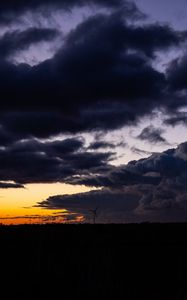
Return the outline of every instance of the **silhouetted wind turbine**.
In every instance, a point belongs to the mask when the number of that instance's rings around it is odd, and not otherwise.
[[[91,213],[93,217],[93,224],[97,223],[96,222],[96,219],[98,215],[97,213],[98,209],[98,207],[94,208],[96,209],[91,209],[89,210]]]

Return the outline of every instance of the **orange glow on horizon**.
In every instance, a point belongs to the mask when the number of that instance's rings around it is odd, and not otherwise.
[[[25,186],[25,189],[0,189],[0,223],[4,225],[8,225],[12,224],[16,225],[20,224],[47,223],[63,223],[82,222],[84,219],[84,217],[79,215],[73,215],[72,213],[62,209],[58,210],[50,210],[37,207],[32,207],[39,202],[47,199],[48,197],[56,195],[73,194],[83,192],[90,191],[91,189],[84,186],[75,186],[59,183],[54,183],[52,184],[29,184]]]

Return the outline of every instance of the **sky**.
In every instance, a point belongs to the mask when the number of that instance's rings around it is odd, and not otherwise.
[[[3,0],[0,4],[0,89],[1,93],[0,116],[0,223],[9,224],[63,222],[67,223],[92,222],[96,211],[96,222],[113,223],[142,222],[182,222],[187,220],[187,139],[186,135],[187,117],[187,1],[136,0],[135,2],[122,0],[37,0],[8,2]]]

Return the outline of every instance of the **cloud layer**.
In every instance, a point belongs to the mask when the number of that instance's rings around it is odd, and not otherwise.
[[[34,44],[43,42],[44,41],[50,41],[54,39],[58,36],[59,32],[55,29],[47,28],[33,28],[35,27],[22,31],[15,30],[10,32],[6,32],[0,39],[0,57],[1,59],[5,59],[12,55],[16,52],[27,49],[30,46]]]
[[[71,10],[73,8],[78,8],[88,6],[95,6],[102,7],[110,9],[124,9],[125,15],[127,17],[135,17],[137,18],[142,17],[142,14],[134,3],[130,1],[122,0],[38,0],[30,0],[26,2],[22,0],[14,0],[16,1],[11,1],[7,3],[7,1],[1,1],[0,8],[0,23],[4,24],[8,24],[17,21],[16,19],[28,12],[28,11],[33,13],[38,12],[48,15],[55,10],[61,9],[67,11]]]
[[[118,0],[60,0],[30,0],[26,2],[20,1],[0,1],[0,88],[1,92],[0,113],[0,188],[22,188],[24,184],[61,182],[76,185],[84,185],[98,189],[87,193],[67,196],[53,196],[37,205],[44,208],[66,208],[71,213],[89,218],[91,209],[99,206],[99,221],[147,220],[146,219],[164,220],[168,219],[175,220],[186,217],[186,192],[187,164],[186,143],[179,145],[177,149],[171,149],[162,153],[153,153],[150,157],[118,166],[114,165],[114,159],[119,157],[117,147],[126,147],[129,141],[106,141],[104,134],[116,129],[139,124],[143,117],[151,117],[157,110],[165,113],[164,126],[180,124],[187,124],[187,117],[185,111],[187,95],[187,58],[186,49],[179,58],[179,50],[186,48],[187,38],[187,31],[178,31],[166,24],[150,22],[133,2]],[[154,145],[164,145],[169,144],[164,136],[165,131],[162,127],[146,125],[136,137],[137,141],[141,141]],[[62,19],[65,12],[74,13],[86,16],[76,20],[76,25],[69,26],[69,32],[54,21],[57,11]],[[38,46],[42,48],[38,52],[38,58],[45,47],[51,48],[49,58],[39,60],[34,66],[23,60],[24,50],[31,59]],[[88,133],[92,135],[99,131],[103,133],[103,138],[88,143],[81,135]],[[165,68],[161,68],[158,63],[160,56],[169,56],[172,50],[175,54]],[[131,152],[148,155],[149,152],[136,146],[131,147]],[[15,60],[15,55],[22,56],[23,64]],[[61,135],[71,136],[71,138],[65,138]],[[89,6],[93,9],[88,13]]]
[[[71,175],[86,174],[89,172],[97,172],[97,168],[106,168],[108,163],[112,158],[113,152],[89,152],[84,149],[82,140],[74,138],[71,139],[66,139],[61,141],[47,142],[40,142],[36,140],[32,140],[16,142],[12,145],[0,150],[0,159],[1,163],[0,180],[7,181],[12,180],[24,184],[28,183],[63,182],[66,177]]]
[[[101,189],[89,192],[74,195],[56,196],[50,197],[44,201],[40,202],[38,206],[48,209],[66,209],[71,212],[76,212],[88,219],[90,216],[90,209],[98,208],[98,222],[120,222],[143,221],[147,220],[152,221],[184,221],[187,216],[187,189],[186,185],[187,173],[187,142],[178,146],[178,149],[170,149],[162,153],[154,154],[147,158],[130,162],[126,165],[118,167],[111,167],[100,175],[97,174],[68,177],[67,182],[73,184],[82,184],[94,187],[100,187]]]
[[[186,97],[176,90],[176,80],[172,79],[176,72],[173,61],[170,67],[170,75],[157,70],[152,66],[158,51],[166,51],[174,47],[181,47],[186,40],[186,32],[179,32],[166,25],[159,24],[129,23],[124,10],[105,14],[98,13],[84,20],[66,36],[62,38],[62,45],[53,57],[33,67],[25,63],[16,65],[11,62],[12,55],[37,43],[48,42],[60,36],[59,30],[52,28],[30,28],[23,31],[13,31],[5,33],[0,40],[0,84],[2,100],[0,104],[1,127],[3,131],[13,135],[18,134],[18,139],[34,136],[39,138],[62,133],[74,133],[97,130],[111,130],[132,124],[136,124],[143,116],[151,114],[154,109],[162,108],[168,112],[175,111],[186,104]],[[137,11],[133,5],[131,15]],[[9,6],[4,5],[5,12]]]

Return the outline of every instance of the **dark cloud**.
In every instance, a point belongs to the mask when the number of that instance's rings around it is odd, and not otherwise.
[[[100,129],[105,130],[103,131],[111,130],[115,128],[120,128],[124,124],[124,118],[127,114],[124,107],[124,111],[118,104],[117,107],[110,107],[106,109],[100,107],[82,111],[81,112],[77,111],[72,114],[51,111],[45,112],[40,111],[41,108],[34,112],[23,111],[21,112],[0,112],[1,123],[6,130],[18,139],[23,138],[37,137],[38,138],[46,138],[60,134],[58,133],[73,134],[80,133],[84,131],[96,131]],[[128,124],[132,124],[134,120],[134,116],[129,115],[127,120],[125,120]],[[111,117],[114,117],[113,122],[111,122]]]
[[[127,146],[127,143],[123,141],[116,143],[111,141],[109,142],[104,141],[104,138],[102,141],[101,138],[103,138],[103,135],[99,136],[99,134],[96,134],[95,141],[90,144],[88,148],[90,150],[94,150],[105,149],[109,148],[110,149],[114,149],[118,147],[123,147],[123,148]]]
[[[80,184],[87,185],[85,186],[100,187],[105,187],[114,188],[114,189],[123,187],[128,186],[140,184],[140,183],[145,184],[150,184],[154,185],[159,183],[161,178],[159,176],[157,177],[153,176],[149,176],[150,171],[146,171],[145,174],[138,169],[138,167],[132,167],[130,162],[130,164],[118,167],[112,166],[105,172],[100,172],[102,173],[98,175],[99,169],[97,170],[97,174],[89,175],[78,176],[68,177],[65,180],[66,183],[75,184],[75,185]],[[148,175],[145,176],[146,172]]]
[[[27,49],[31,45],[45,41],[50,41],[55,39],[59,34],[59,33],[56,29],[46,28],[35,28],[33,27],[23,31],[15,30],[6,32],[0,39],[0,58],[6,58],[14,54],[14,52]]]
[[[117,146],[116,145],[108,142],[100,141],[96,141],[92,143],[91,143],[89,147],[88,148],[88,149],[95,150],[109,148],[113,149]]]
[[[171,116],[164,120],[164,124],[167,125],[173,126],[173,127],[178,125],[180,124],[187,125],[187,114],[184,112],[176,112],[174,116]]]
[[[74,6],[81,6],[86,4],[86,5],[90,3],[97,4],[104,6],[121,6],[122,3],[128,3],[127,1],[119,0],[30,0],[25,3],[25,1],[21,0],[16,0],[14,1],[9,1],[9,4],[5,1],[1,1],[0,7],[0,11],[3,12],[11,12],[15,13],[17,11],[24,11],[28,9],[35,9],[39,7],[44,6],[44,7],[48,5],[55,6],[61,6],[66,8]],[[129,7],[134,5],[129,3]]]
[[[152,57],[156,50],[161,50],[166,49],[170,47],[178,46],[186,41],[187,35],[187,31],[176,31],[169,26],[157,23],[149,24],[142,24],[134,25],[127,23],[124,17],[123,12],[121,13],[117,12],[109,15],[97,14],[89,18],[82,23],[77,26],[77,28],[70,33],[67,39],[68,44],[78,44],[82,46],[89,41],[92,45],[95,39],[100,40],[101,44],[99,47],[99,49],[106,45],[110,47],[109,50],[116,51],[129,49],[137,51],[141,51],[148,56]],[[112,46],[112,40],[114,44]]]
[[[98,101],[104,101],[125,102],[128,104],[127,98],[134,99],[147,97],[155,95],[154,98],[158,95],[157,90],[164,82],[164,75],[154,70],[140,54],[121,54],[125,49],[123,33],[123,25],[113,17],[97,16],[86,21],[71,33],[63,49],[52,59],[42,63],[38,66],[31,68],[22,65],[17,67],[9,64],[5,64],[1,66],[5,76],[2,82],[2,92],[6,90],[6,96],[11,98],[11,94],[14,93],[14,101],[18,108],[19,104],[28,108],[36,105],[46,107],[62,109],[73,112],[73,109],[88,108],[89,106],[93,110]],[[7,85],[13,88],[10,92],[6,89]],[[27,102],[25,102],[25,92],[27,96]],[[12,76],[9,76],[9,68]],[[24,80],[25,86],[21,86]],[[95,109],[99,108],[98,105]]]
[[[119,191],[114,192],[109,190],[100,190],[98,191],[94,191],[72,195],[56,196],[50,197],[45,201],[38,204],[38,206],[47,209],[67,209],[70,213],[73,212],[78,214],[83,215],[86,221],[92,221],[92,215],[91,210],[97,208],[98,221],[113,222],[123,222],[126,217],[126,221],[129,221],[129,217],[133,221],[132,212],[137,206],[139,196],[135,193],[129,191],[129,193],[122,193]]]
[[[94,5],[101,7],[105,7],[109,9],[118,9],[123,10],[123,14],[127,17],[132,18],[140,18],[144,17],[144,14],[140,12],[135,3],[131,1],[121,0],[38,0],[30,0],[26,2],[22,0],[18,0],[14,1],[9,1],[9,4],[5,1],[1,1],[0,6],[0,22],[5,24],[15,22],[17,18],[24,14],[26,12],[30,11],[33,13],[36,11],[44,14],[47,16],[55,10],[60,9],[67,11],[69,11],[73,8]]]
[[[180,145],[177,150],[169,150],[161,154],[154,154],[148,158],[130,162],[126,165],[123,165],[118,167],[110,165],[110,161],[115,158],[115,153],[109,152],[92,152],[86,151],[84,144],[84,140],[80,138],[72,138],[59,141],[44,142],[34,139],[16,142],[8,145],[0,150],[0,161],[1,165],[0,176],[0,180],[5,181],[12,180],[19,183],[46,182],[56,182],[58,181],[71,184],[81,184],[89,186],[115,188],[144,184],[158,185],[162,177],[173,178],[186,171],[185,150],[184,145]],[[160,176],[153,176],[156,172]]]
[[[18,138],[6,130],[3,126],[0,126],[0,147],[2,147],[6,146],[11,143],[15,141]]]
[[[111,221],[144,220],[144,219],[162,221],[180,221],[185,219],[187,215],[187,195],[187,189],[186,185],[187,175],[187,142],[179,145],[176,149],[170,149],[161,153],[156,153],[147,158],[129,162],[127,165],[116,167],[111,166],[107,171],[103,172],[102,176],[97,174],[88,176],[82,176],[69,178],[68,182],[74,184],[84,184],[97,187],[101,187],[103,189],[81,194],[49,197],[47,200],[38,203],[39,207],[54,209],[57,208],[65,208],[69,211],[79,213],[87,218],[89,209],[96,207],[100,207],[101,212],[100,221],[105,221],[111,218]]]
[[[0,161],[1,165],[0,176],[0,180],[6,181],[13,180],[16,182],[23,183],[59,182],[63,182],[66,177],[71,175],[88,174],[88,172],[95,172],[95,169],[100,168],[105,168],[110,160],[112,159],[113,153],[109,152],[104,153],[96,152],[98,153],[88,152],[83,148],[84,142],[82,139],[71,138],[73,139],[66,139],[61,141],[45,142],[41,142],[35,139],[16,142],[0,150]]]
[[[40,152],[47,153],[48,155],[60,157],[65,155],[68,154],[79,151],[79,150],[83,150],[84,140],[81,138],[68,138],[63,140],[58,140],[46,142],[42,142],[38,140],[34,139],[23,141],[19,141],[10,146],[10,147],[6,149],[12,152],[10,153],[25,153],[23,152],[29,153]]]
[[[171,62],[167,70],[168,82],[169,80],[170,88],[173,90],[182,91],[187,89],[187,56],[185,53],[185,55],[176,59]]]
[[[87,19],[77,26],[64,40],[63,46],[54,57],[33,67],[25,64],[14,65],[7,61],[0,60],[0,87],[3,100],[0,105],[1,111],[1,123],[5,129],[23,137],[26,135],[40,137],[56,134],[61,132],[72,133],[95,130],[109,130],[119,128],[124,125],[135,124],[143,116],[151,113],[154,108],[162,106],[166,108],[170,106],[171,96],[166,94],[167,81],[164,73],[159,72],[153,68],[152,63],[156,51],[179,45],[185,37],[185,33],[177,32],[166,26],[157,24],[143,25],[131,25],[125,21],[122,13],[113,13],[109,15],[96,15]],[[14,45],[14,39],[20,39],[19,49],[31,42],[32,38],[38,40],[40,36],[24,37],[22,42],[20,36],[25,33],[16,34],[7,50],[12,51],[17,45],[17,41]]]
[[[164,122],[169,125],[173,125],[181,123],[185,124],[186,123],[185,118],[185,113],[177,109],[179,107],[183,108],[186,107],[187,91],[187,82],[186,78],[187,74],[187,57],[186,53],[181,56],[180,56],[169,63],[166,73],[168,84],[168,90],[173,96],[177,95],[178,97],[178,101],[174,101],[169,112],[169,116],[168,121]]]
[[[133,146],[132,148],[131,146],[131,151],[136,154],[143,156],[144,155],[150,155],[154,153],[141,149],[138,148]]]
[[[162,128],[155,128],[155,127],[151,125],[143,129],[141,133],[136,137],[141,140],[150,142],[151,143],[163,143],[168,144],[167,140],[161,135],[165,132],[164,131]]]
[[[24,186],[18,183],[3,182],[0,182],[0,189],[4,189],[15,188],[24,188]]]

